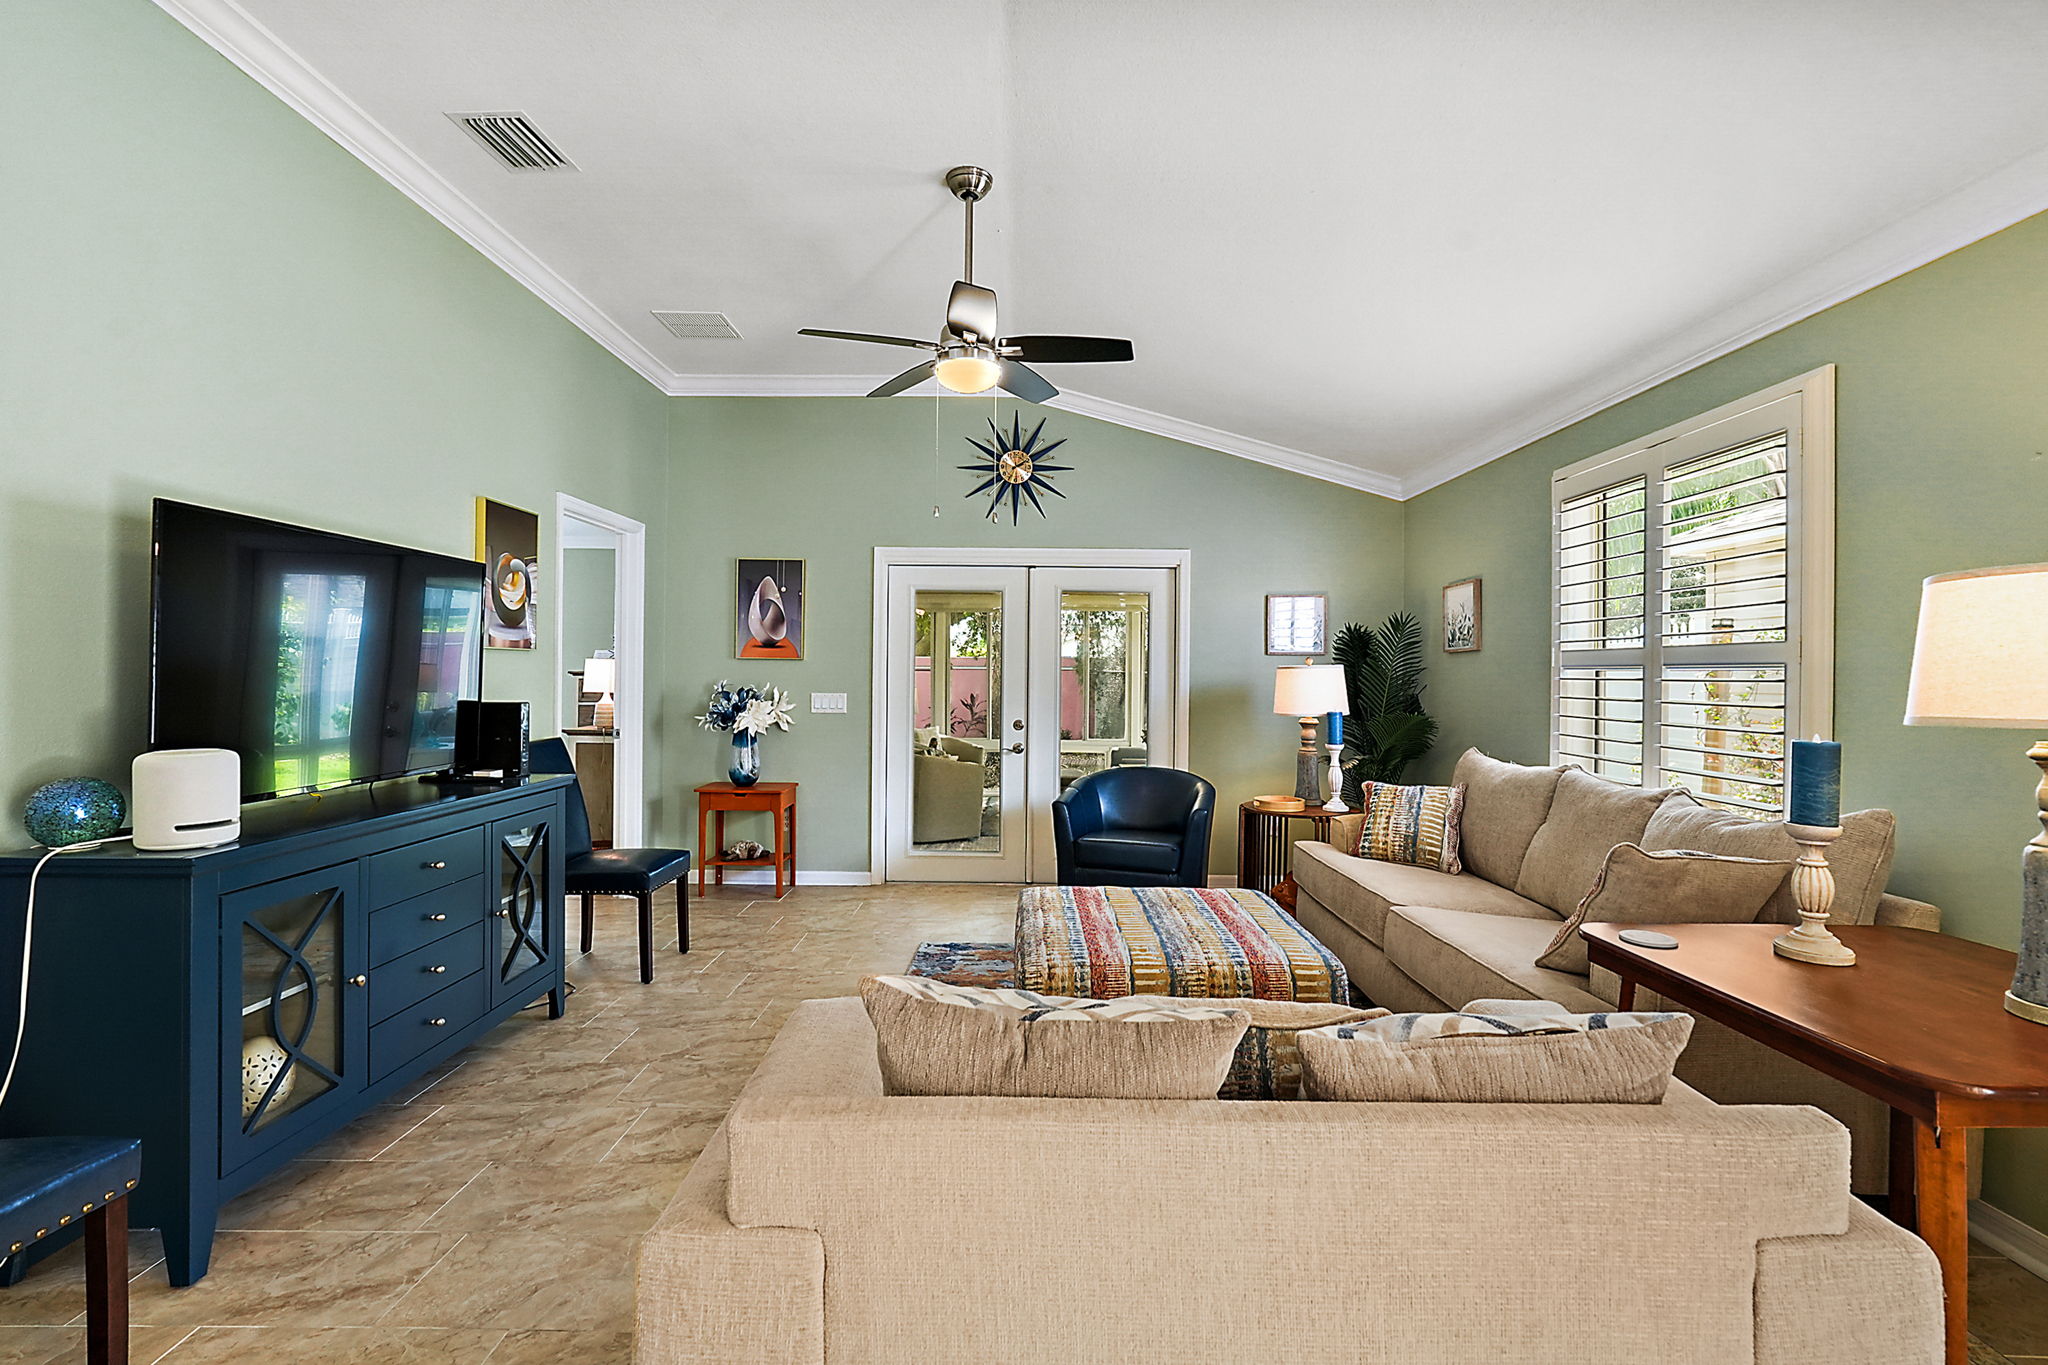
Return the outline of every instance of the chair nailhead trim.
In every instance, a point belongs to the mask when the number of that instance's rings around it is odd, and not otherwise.
[[[35,1235],[37,1239],[44,1237],[49,1232],[49,1228],[39,1228]]]
[[[90,1213],[95,1206],[89,1202],[82,1207],[82,1213]]]
[[[23,1249],[24,1243],[20,1242],[13,1242],[10,1249],[10,1254],[18,1252]]]
[[[138,1182],[136,1179],[130,1179],[125,1182],[125,1188],[131,1189],[135,1188]]]
[[[58,1225],[61,1227],[66,1226],[73,1220],[73,1215],[65,1215],[60,1217]]]
[[[116,1191],[108,1191],[104,1197],[104,1202],[112,1202],[117,1196]]]

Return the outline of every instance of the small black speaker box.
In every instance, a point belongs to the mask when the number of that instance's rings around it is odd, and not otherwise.
[[[526,701],[457,701],[455,762],[454,769],[456,777],[513,784],[524,780],[528,773],[530,705]]]

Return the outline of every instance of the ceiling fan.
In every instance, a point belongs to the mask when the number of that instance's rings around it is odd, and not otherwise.
[[[976,166],[957,166],[946,172],[945,185],[965,206],[966,230],[964,279],[955,282],[947,305],[946,322],[936,342],[872,334],[805,328],[798,334],[931,350],[935,357],[901,373],[870,392],[869,397],[890,397],[931,378],[950,391],[969,395],[998,387],[1028,402],[1043,402],[1057,395],[1058,389],[1024,362],[1052,364],[1130,361],[1134,357],[1131,342],[1121,339],[1052,335],[997,336],[997,297],[994,291],[973,283],[973,215],[976,202],[986,197],[993,183],[990,173]]]

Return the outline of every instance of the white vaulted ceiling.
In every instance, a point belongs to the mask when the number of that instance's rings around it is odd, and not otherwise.
[[[978,278],[1001,291],[1005,331],[1128,335],[1139,355],[1132,365],[1046,367],[1072,407],[1396,496],[1432,485],[1652,382],[2048,206],[2048,5],[2034,0],[1645,0],[1385,0],[1381,3],[946,0],[848,5],[839,0],[158,0],[671,393],[854,393],[915,359],[911,353],[795,336],[801,325],[932,336],[959,265],[960,211],[939,182],[947,166],[972,161],[995,173],[995,193],[979,214]],[[523,110],[576,164],[574,173],[511,173],[446,118],[447,112]],[[742,340],[679,340],[650,311],[723,310]]]

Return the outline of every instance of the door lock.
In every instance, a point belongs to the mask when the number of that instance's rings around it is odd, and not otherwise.
[[[1013,754],[1021,754],[1025,751],[1025,747],[1023,743],[1019,742],[1009,746],[1008,751]]]
[[[1020,731],[1025,728],[1025,722],[1021,719],[1013,719],[1011,729]]]

